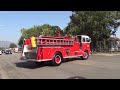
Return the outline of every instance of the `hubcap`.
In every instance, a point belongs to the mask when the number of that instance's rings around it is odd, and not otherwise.
[[[85,51],[83,57],[86,58],[88,57],[87,51],[86,53]]]
[[[61,58],[58,54],[55,58],[55,61],[58,65],[61,61]]]

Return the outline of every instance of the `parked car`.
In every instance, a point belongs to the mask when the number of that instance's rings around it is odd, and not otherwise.
[[[0,50],[0,55],[2,55],[2,50]]]
[[[6,51],[5,49],[5,54],[12,54],[12,51],[8,49]]]
[[[2,53],[5,53],[5,50],[2,50]]]
[[[18,53],[18,48],[15,48],[14,51],[16,53]]]

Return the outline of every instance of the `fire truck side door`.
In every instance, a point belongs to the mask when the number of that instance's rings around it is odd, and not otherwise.
[[[82,40],[82,48],[83,52],[85,50],[90,50],[90,38],[85,36],[85,38],[83,35],[81,42]]]

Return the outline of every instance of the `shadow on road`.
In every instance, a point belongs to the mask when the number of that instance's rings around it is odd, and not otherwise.
[[[65,63],[70,62],[78,60],[81,60],[78,58],[69,58],[71,59],[66,59],[62,62]]]
[[[37,64],[34,62],[27,61],[25,62],[19,62],[15,63],[16,65],[16,67],[24,68],[33,69],[39,68],[47,66],[53,67],[50,62],[41,62],[38,64]],[[77,60],[79,59],[74,58],[76,59],[67,59],[62,62],[63,63],[65,63]]]
[[[25,62],[19,62],[15,63],[16,65],[16,67],[24,68],[33,69],[39,68],[47,66],[51,66],[48,62],[40,63],[38,66],[35,62],[31,62],[27,61]]]
[[[73,76],[75,77],[66,78],[69,79],[87,79],[85,77],[77,76]]]

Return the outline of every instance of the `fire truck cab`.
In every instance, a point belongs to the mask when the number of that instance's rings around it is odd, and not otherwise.
[[[61,64],[64,59],[69,58],[80,58],[84,60],[88,59],[89,56],[91,51],[90,50],[90,44],[91,40],[89,36],[85,35],[77,35],[73,37],[71,36],[58,37],[50,36],[46,36],[34,37],[28,38],[24,40],[24,44],[23,51],[21,59],[26,59],[30,61],[35,61],[37,63],[45,61],[50,61],[53,65],[57,66]]]

